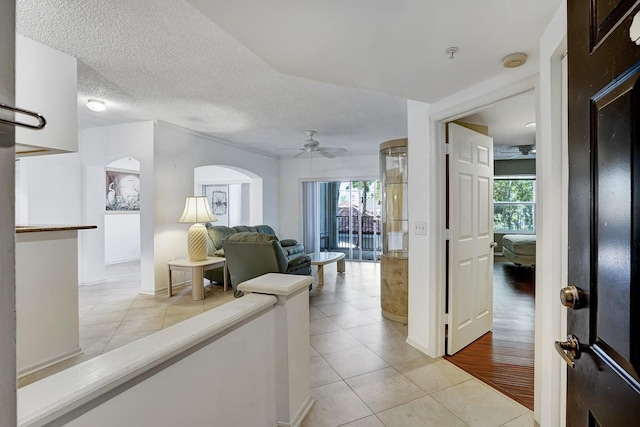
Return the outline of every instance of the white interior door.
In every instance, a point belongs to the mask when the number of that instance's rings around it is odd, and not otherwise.
[[[448,128],[451,151],[449,159],[449,226],[450,230],[449,251],[449,266],[448,309],[449,317],[447,354],[454,354],[487,332],[492,329],[493,302],[493,139],[458,125],[451,123]]]

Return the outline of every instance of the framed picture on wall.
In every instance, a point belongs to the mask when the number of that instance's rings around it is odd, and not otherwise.
[[[222,225],[229,226],[229,185],[203,185],[203,193],[209,201],[211,209],[217,220],[216,225]]]
[[[228,204],[227,199],[227,191],[212,191],[212,210],[215,215],[227,215],[227,208]]]
[[[105,183],[105,210],[117,212],[140,211],[140,174],[136,172],[113,169],[105,169],[106,178]]]

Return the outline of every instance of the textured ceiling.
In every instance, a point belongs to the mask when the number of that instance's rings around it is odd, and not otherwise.
[[[376,150],[380,142],[406,136],[406,100],[365,90],[348,88],[281,74],[185,2],[176,0],[138,0],[116,1],[92,0],[17,0],[17,33],[77,57],[79,61],[78,86],[79,125],[83,128],[101,125],[157,119],[215,136],[224,140],[264,150],[301,145],[306,138],[305,129],[318,130],[316,138],[325,146],[344,146],[355,152]],[[108,111],[99,114],[88,111],[84,105],[87,98],[98,98],[107,101]]]
[[[79,58],[78,105],[80,128],[142,120],[160,120],[215,136],[220,139],[273,153],[272,149],[297,146],[306,139],[305,130],[312,129],[323,146],[343,146],[354,152],[374,152],[382,141],[406,136],[406,98],[430,102],[508,71],[501,66],[501,58],[514,51],[527,52],[532,73],[537,67],[537,41],[560,0],[487,0],[482,2],[421,0],[311,0],[299,3],[286,0],[186,0],[17,0],[17,33]],[[87,98],[105,99],[109,108],[105,113],[92,113],[84,105]],[[443,51],[454,44],[461,49],[453,61]]]

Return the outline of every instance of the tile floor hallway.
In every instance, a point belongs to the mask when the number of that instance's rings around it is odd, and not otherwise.
[[[428,358],[405,343],[407,327],[383,318],[379,311],[379,264],[347,262],[345,274],[337,274],[333,264],[325,267],[325,285],[320,288],[315,286],[310,296],[311,393],[316,402],[303,423],[304,427],[350,426],[354,427],[439,426],[483,426],[534,427],[531,411],[487,386],[445,360]],[[171,299],[164,294],[153,297],[137,294],[140,287],[139,263],[127,263],[108,267],[108,279],[105,284],[79,287],[81,345],[85,353],[20,379],[20,387],[232,300],[232,291],[222,292],[221,286],[207,286],[204,301],[191,301],[191,286],[179,288]],[[184,279],[176,275],[176,283]]]
[[[312,290],[310,298],[311,385],[315,404],[303,423],[304,427],[348,426],[353,427],[416,427],[481,426],[534,427],[532,412],[525,407],[501,394],[445,360],[430,358],[406,344],[407,327],[381,317],[379,297],[379,264],[367,263],[347,263],[345,275],[337,274],[331,265],[325,268],[325,286]]]

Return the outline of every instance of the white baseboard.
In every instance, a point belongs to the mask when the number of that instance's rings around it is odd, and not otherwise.
[[[431,357],[430,353],[428,350],[428,348],[424,347],[416,342],[412,338],[408,337],[406,341],[406,343],[423,353],[428,356]]]
[[[85,282],[79,283],[79,286],[88,286],[104,284],[106,283],[106,279],[102,279],[98,280],[90,282]]]
[[[26,366],[18,369],[17,372],[17,377],[20,378],[40,370],[58,363],[68,359],[75,356],[83,353],[82,349],[78,345],[78,347],[68,351],[52,357],[43,361]]]
[[[137,257],[138,258],[134,258],[122,260],[118,260],[109,262],[105,262],[105,266],[110,266],[127,263],[134,262],[140,262],[141,260],[141,258]]]
[[[301,406],[291,422],[290,423],[284,422],[277,422],[276,427],[299,427],[306,416],[311,409],[315,401],[309,395]]]

